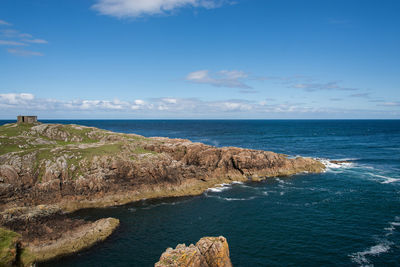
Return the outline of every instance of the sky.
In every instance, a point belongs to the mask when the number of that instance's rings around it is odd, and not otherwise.
[[[18,114],[38,115],[40,119],[400,119],[400,0],[390,0],[163,0],[0,0],[0,119],[14,119]]]

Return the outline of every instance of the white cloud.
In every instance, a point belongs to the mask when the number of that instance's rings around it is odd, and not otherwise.
[[[44,44],[48,44],[47,40],[35,38],[30,34],[26,33],[22,33],[17,30],[8,28],[9,29],[0,29],[0,37],[5,39],[0,40],[0,46],[28,46],[32,45],[32,46]],[[19,49],[9,48],[11,49],[7,49],[7,52],[14,55],[27,57],[32,56],[43,56],[43,53],[29,50]],[[0,20],[0,25],[6,23],[11,26],[12,25],[4,21]]]
[[[73,110],[125,110],[130,104],[127,102],[116,99],[116,100],[111,101],[105,100],[77,100],[65,102],[60,101],[59,104],[63,107]]]
[[[144,105],[145,103],[145,101],[138,99],[139,100],[134,100],[134,104],[137,105]]]
[[[97,0],[97,3],[92,6],[93,9],[97,10],[100,14],[113,16],[118,18],[135,17],[139,17],[145,15],[165,14],[179,8],[186,7],[201,7],[209,9],[219,7],[223,3],[227,1],[223,0]]]
[[[237,118],[290,118],[319,117],[323,116],[328,117],[335,115],[336,117],[347,118],[353,114],[357,114],[361,117],[377,116],[382,117],[398,116],[400,114],[397,108],[400,104],[399,102],[387,102],[383,104],[386,107],[381,110],[368,109],[364,110],[350,109],[343,109],[332,107],[326,107],[310,106],[305,103],[299,103],[285,102],[270,104],[270,100],[264,100],[254,101],[237,99],[233,99],[214,101],[206,101],[195,98],[156,98],[145,100],[137,99],[132,101],[88,99],[67,101],[54,99],[36,98],[33,94],[27,93],[6,93],[0,95],[0,113],[2,117],[15,115],[23,112],[40,115],[42,117],[59,116],[56,114],[61,114],[61,116],[68,116],[71,114],[76,114],[81,117],[91,116],[99,118],[110,115],[119,117],[123,116],[132,118],[139,116],[142,118],[148,117],[168,118],[166,117],[185,118],[191,117],[204,118],[220,117]]]
[[[39,52],[32,51],[21,49],[7,49],[8,53],[20,56],[28,57],[33,56],[43,56],[43,53]]]
[[[251,110],[252,108],[252,106],[248,104],[235,102],[223,102],[218,104],[221,105],[223,110],[226,111],[238,111]]]
[[[2,20],[0,20],[0,25],[11,26],[12,24],[6,21]]]
[[[27,43],[40,44],[47,44],[48,42],[46,40],[42,39],[23,39],[22,41]]]
[[[171,98],[163,98],[162,101],[169,104],[176,104],[177,103],[177,99]]]
[[[134,100],[132,106],[131,104],[131,109],[134,110],[140,110],[146,108],[146,102],[144,100],[138,99],[136,100]]]
[[[20,42],[14,41],[4,40],[0,40],[0,45],[13,46],[27,46],[27,44]]]
[[[17,105],[26,104],[27,101],[30,101],[34,99],[34,95],[33,94],[25,93],[18,93],[20,94],[12,93],[8,93],[6,94],[0,94],[0,103],[6,105]]]
[[[186,80],[193,83],[207,84],[218,87],[240,88],[243,89],[251,89],[253,88],[246,84],[242,81],[248,78],[248,74],[242,71],[233,70],[231,71],[223,70],[218,72],[214,74],[210,74],[208,70],[198,70],[200,71],[191,72],[186,76]]]
[[[34,37],[30,34],[25,33],[22,33],[18,34],[18,37],[25,38],[30,38]]]
[[[391,107],[400,107],[400,101],[395,101],[397,102],[385,102],[380,105],[380,106]]]
[[[356,91],[360,89],[356,88],[352,88],[346,87],[341,86],[338,82],[328,82],[326,83],[296,83],[289,86],[289,87],[294,88],[303,89],[310,92],[324,90],[330,90],[349,91]]]

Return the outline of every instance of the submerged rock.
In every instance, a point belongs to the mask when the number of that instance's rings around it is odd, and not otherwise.
[[[222,236],[218,237],[203,237],[194,245],[187,246],[184,244],[179,244],[175,249],[169,248],[162,254],[159,261],[155,265],[155,267],[232,267],[232,265],[229,254],[229,248],[228,243],[225,237]]]

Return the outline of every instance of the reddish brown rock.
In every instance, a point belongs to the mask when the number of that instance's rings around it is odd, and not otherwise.
[[[232,267],[232,265],[229,254],[229,247],[226,238],[221,236],[219,237],[203,237],[194,245],[187,246],[183,244],[179,244],[175,249],[169,248],[162,254],[159,261],[155,265],[155,267]]]
[[[20,152],[0,154],[0,211],[12,205],[31,205],[59,203],[64,208],[70,210],[88,207],[100,207],[122,204],[143,198],[202,194],[204,190],[217,184],[235,181],[260,180],[270,177],[290,175],[302,172],[322,172],[324,165],[313,159],[300,157],[293,159],[273,152],[229,147],[219,148],[182,139],[154,138],[145,138],[137,135],[113,133],[94,128],[73,125],[41,124],[32,127],[19,135],[7,141],[11,143],[17,141],[22,143]],[[48,141],[49,147],[41,143],[38,149],[24,149],[37,141],[38,137]]]

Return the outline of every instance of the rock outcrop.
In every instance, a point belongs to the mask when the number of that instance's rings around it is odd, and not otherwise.
[[[93,222],[85,223],[73,229],[70,229],[61,233],[61,237],[55,240],[43,242],[31,243],[26,244],[24,249],[25,249],[29,259],[25,260],[24,264],[43,261],[71,254],[90,247],[99,242],[104,240],[113,233],[113,232],[119,225],[119,220],[114,218],[105,218]]]
[[[225,237],[219,236],[221,237],[203,237],[194,245],[187,246],[184,244],[179,244],[175,249],[169,248],[162,254],[159,261],[155,265],[155,267],[233,267],[230,259],[228,242]]]
[[[74,125],[42,124],[33,126],[9,124],[0,127],[0,210],[15,207],[58,203],[63,210],[74,210],[87,207],[99,207],[116,205],[151,197],[176,196],[201,194],[206,189],[217,184],[235,181],[260,180],[270,177],[289,175],[302,172],[322,172],[324,165],[313,159],[300,157],[291,159],[284,155],[272,152],[228,147],[219,148],[199,143],[193,143],[187,140],[162,138],[147,138],[132,134],[120,134],[94,128]]]

